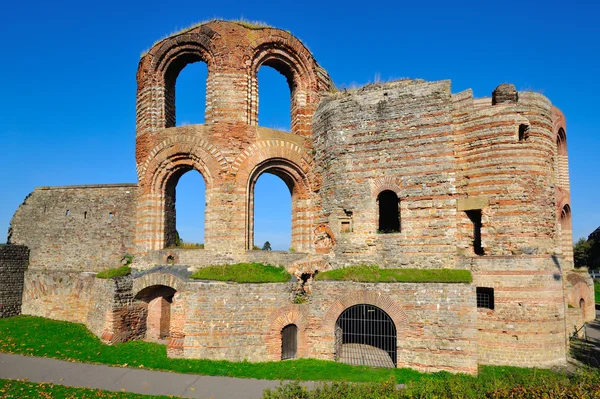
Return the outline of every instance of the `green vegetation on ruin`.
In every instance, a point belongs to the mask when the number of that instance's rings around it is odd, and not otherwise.
[[[187,27],[173,32],[158,40],[154,42],[151,48],[153,47],[165,39],[179,35],[184,34],[198,27],[211,22],[218,21],[225,21],[235,23],[244,27],[248,29],[255,30],[268,28],[272,28],[272,26],[262,21],[252,21],[241,18],[236,20],[227,20],[216,18],[212,18],[214,19],[205,20],[195,23]],[[150,49],[143,51],[141,57],[147,55]]]
[[[181,241],[174,246],[169,248],[186,249],[204,249],[204,244],[202,243],[195,243]]]
[[[454,375],[439,373],[439,377],[423,378],[418,381],[411,381],[402,389],[397,387],[393,379],[378,383],[358,384],[339,382],[320,384],[316,389],[308,390],[297,382],[288,383],[272,390],[265,390],[262,399],[287,399],[291,398],[312,399],[355,398],[388,399],[430,398],[441,399],[468,399],[491,398],[521,399],[546,398],[550,399],[595,398],[600,397],[600,373],[596,370],[582,370],[572,374],[500,367],[481,367],[478,377],[458,374]]]
[[[131,274],[131,268],[129,265],[126,265],[115,268],[113,268],[102,271],[96,274],[96,278],[106,279],[126,276]]]
[[[15,380],[6,380],[0,379],[0,398],[9,398],[32,399],[46,398],[59,399],[96,399],[100,398],[111,399],[164,399],[173,398],[170,396],[156,396],[119,392],[113,392],[84,388],[76,388],[63,386],[50,383],[38,383],[26,382]]]
[[[374,265],[360,265],[318,273],[315,277],[315,280],[326,281],[350,281],[361,282],[386,283],[472,283],[472,278],[471,272],[467,270],[445,269],[416,269],[412,268],[394,269],[384,269]]]
[[[405,383],[419,381],[418,386],[429,386],[442,391],[445,385],[449,392],[455,392],[454,397],[471,397],[457,394],[459,387],[472,390],[496,386],[501,383],[505,386],[533,383],[546,379],[559,382],[567,379],[565,375],[547,370],[492,366],[479,366],[479,377],[463,375],[455,375],[445,372],[428,374],[405,368],[391,369],[355,366],[329,361],[313,359],[252,363],[246,361],[242,362],[217,361],[202,359],[168,359],[165,345],[141,341],[136,341],[113,345],[102,344],[100,340],[86,329],[84,325],[29,316],[17,316],[10,318],[0,319],[0,352],[126,367],[171,371],[182,373],[232,377],[277,380],[380,382],[390,380],[396,383]],[[437,397],[424,395],[415,397]]]
[[[291,276],[283,267],[279,267],[257,263],[240,263],[238,264],[213,266],[205,267],[193,273],[190,278],[195,279],[225,281],[243,283],[267,283],[290,282]]]

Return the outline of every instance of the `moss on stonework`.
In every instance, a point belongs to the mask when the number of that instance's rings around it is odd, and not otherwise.
[[[206,24],[212,22],[222,21],[235,23],[248,29],[257,30],[259,29],[272,28],[272,26],[262,21],[252,21],[246,20],[242,18],[235,20],[228,20],[218,19],[214,19],[206,20],[192,24],[192,25],[186,28],[181,29],[170,34],[154,42],[151,48],[166,39],[169,38],[186,33],[198,27]],[[148,54],[149,49],[141,53],[141,58]]]
[[[131,274],[131,268],[129,265],[125,265],[117,268],[113,268],[102,271],[96,274],[96,278],[108,279],[110,278],[126,276]]]
[[[193,273],[190,277],[192,279],[226,281],[242,283],[265,283],[290,282],[291,276],[283,267],[279,267],[257,263],[239,263],[239,264],[212,266],[203,268]]]
[[[315,276],[315,280],[326,281],[345,281],[368,282],[379,283],[377,282],[400,283],[472,283],[472,278],[471,272],[467,270],[445,269],[416,269],[412,268],[392,269],[383,269],[376,265],[360,265],[320,273]]]

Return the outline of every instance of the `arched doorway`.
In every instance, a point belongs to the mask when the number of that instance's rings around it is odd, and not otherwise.
[[[281,360],[291,359],[295,359],[297,356],[298,327],[294,324],[289,324],[283,328],[281,332],[281,340],[282,344],[281,353]]]
[[[367,304],[358,304],[345,309],[338,318],[335,327],[335,359],[341,362],[354,365],[366,365],[376,367],[394,368],[397,364],[397,338],[396,327],[390,316],[383,310],[375,306]]]
[[[159,340],[168,339],[170,332],[170,322],[171,304],[176,291],[174,288],[163,285],[155,285],[145,288],[138,292],[135,299],[144,303],[145,312],[142,312],[140,319],[141,326],[144,331],[145,328],[145,338],[151,340]]]

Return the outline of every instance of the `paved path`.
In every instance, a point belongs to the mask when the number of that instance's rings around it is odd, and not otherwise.
[[[279,381],[206,376],[134,369],[81,363],[75,363],[58,360],[0,353],[0,379],[27,379],[32,382],[46,382],[75,387],[81,387],[114,391],[123,391],[151,395],[168,395],[179,396],[183,398],[244,399],[260,399],[264,389],[279,386]],[[313,386],[312,382],[306,385]]]

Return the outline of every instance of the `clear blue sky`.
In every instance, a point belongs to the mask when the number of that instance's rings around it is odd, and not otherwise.
[[[0,67],[0,141],[1,149],[0,242],[4,241],[11,216],[28,193],[36,186],[136,182],[134,153],[136,73],[140,53],[168,34],[202,20],[214,18],[260,20],[292,32],[306,44],[339,87],[405,77],[433,80],[451,79],[453,93],[472,88],[476,97],[489,96],[498,83],[513,82],[519,90],[536,90],[548,96],[566,115],[571,180],[574,238],[586,236],[600,225],[598,170],[600,142],[600,23],[600,4],[592,1],[572,1],[374,2],[252,2],[144,1],[128,2],[108,0],[95,2],[34,0],[27,2],[4,2],[0,16],[0,34],[3,39]],[[261,176],[256,189],[256,244],[269,240],[278,249],[290,248],[290,197],[283,183],[271,175]],[[259,71],[260,98],[259,125],[282,128],[289,127],[289,94],[283,77],[265,67]],[[199,174],[187,173],[178,186],[178,228],[184,240],[202,242],[203,183]],[[194,64],[183,70],[177,85],[178,124],[203,122],[205,70],[203,64]]]

